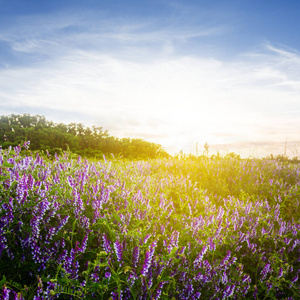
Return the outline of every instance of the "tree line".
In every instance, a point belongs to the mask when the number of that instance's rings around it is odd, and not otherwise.
[[[30,141],[30,150],[48,151],[51,156],[55,153],[60,153],[67,150],[84,157],[94,158],[98,159],[103,157],[103,154],[108,155],[112,154],[116,157],[122,157],[130,159],[142,159],[164,157],[170,156],[159,144],[151,143],[139,138],[118,138],[109,135],[107,130],[97,126],[87,127],[80,123],[72,123],[68,124],[60,123],[57,124],[46,119],[45,116],[25,114],[21,115],[11,114],[10,116],[0,116],[0,144],[3,149],[16,146],[21,144],[25,141]]]

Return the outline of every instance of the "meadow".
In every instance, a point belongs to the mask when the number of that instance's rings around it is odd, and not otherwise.
[[[271,157],[262,159],[254,158],[242,159],[235,154],[208,156],[181,156],[152,160],[132,161],[110,158],[97,161],[83,159],[68,152],[53,157],[30,152],[26,143],[24,148],[18,147],[0,150],[0,293],[3,299],[237,299],[300,299],[300,207],[300,163],[286,159],[279,160]]]

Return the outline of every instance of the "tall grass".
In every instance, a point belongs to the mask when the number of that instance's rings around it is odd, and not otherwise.
[[[233,155],[209,157],[186,157],[134,162],[118,160],[106,160],[94,162],[72,157],[68,152],[51,159],[17,148],[0,151],[0,289],[3,299],[300,299],[299,276],[300,269],[299,176],[300,168],[298,164],[266,159],[242,159]]]

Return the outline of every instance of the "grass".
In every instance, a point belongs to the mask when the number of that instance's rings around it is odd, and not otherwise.
[[[53,158],[33,154],[17,146],[15,149],[0,150],[0,290],[4,299],[300,299],[299,277],[300,267],[300,255],[299,164],[288,160],[264,159],[242,159],[236,155],[206,157],[183,156],[174,158],[132,162],[118,159],[97,161],[88,161],[67,153]]]

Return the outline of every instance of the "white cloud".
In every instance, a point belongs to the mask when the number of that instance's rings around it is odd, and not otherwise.
[[[47,54],[47,58],[33,65],[22,67],[16,66],[0,70],[0,103],[1,111],[20,112],[20,108],[26,108],[28,112],[50,112],[49,119],[68,122],[74,121],[100,125],[114,135],[140,137],[161,143],[169,149],[189,151],[195,151],[195,142],[214,144],[229,145],[233,143],[240,143],[237,149],[241,149],[241,143],[267,142],[272,143],[289,139],[297,142],[300,128],[300,121],[296,112],[300,110],[299,98],[300,94],[300,57],[298,53],[280,49],[269,44],[256,53],[248,53],[231,62],[214,58],[177,54],[176,47],[178,40],[182,43],[196,35],[217,34],[218,30],[212,28],[201,31],[184,29],[180,31],[150,29],[149,21],[127,24],[119,23],[107,29],[111,23],[99,22],[97,26],[105,24],[102,28],[97,27],[87,32],[83,29],[65,33],[65,29],[76,24],[86,25],[85,21],[78,21],[71,16],[65,20],[49,18],[40,29],[35,27],[42,21],[38,18],[30,25],[24,27],[20,37],[17,33],[18,25],[0,36],[11,44],[15,51],[40,54]],[[57,117],[53,113],[57,111],[68,112],[66,120],[61,114]]]

